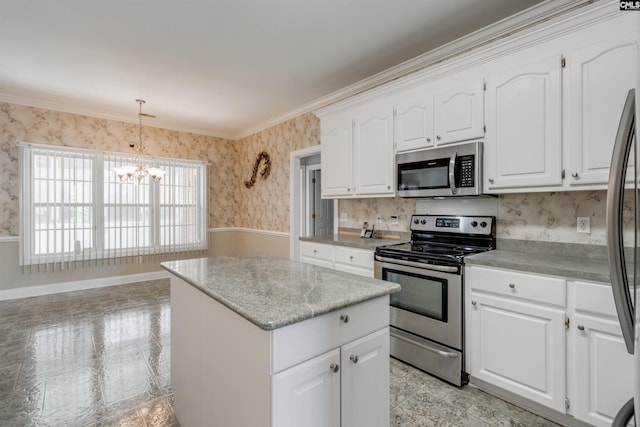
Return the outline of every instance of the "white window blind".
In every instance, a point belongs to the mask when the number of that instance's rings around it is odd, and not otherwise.
[[[151,158],[153,166],[161,168],[167,173],[158,184],[147,177],[140,182],[121,182],[113,170],[115,166],[133,164],[135,155],[25,143],[20,143],[21,187],[20,209],[21,265],[42,265],[62,268],[90,263],[131,262],[132,256],[136,262],[151,260],[178,252],[197,252],[207,250],[207,167],[204,162],[165,158]]]

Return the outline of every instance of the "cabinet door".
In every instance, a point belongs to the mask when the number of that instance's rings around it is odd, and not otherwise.
[[[484,137],[484,89],[482,80],[470,80],[456,84],[436,93],[434,102],[435,118],[435,136],[437,145]]]
[[[472,377],[480,379],[560,412],[565,413],[565,345],[564,310],[506,299],[471,293],[470,318],[472,351],[470,352]]]
[[[396,152],[406,151],[421,148],[430,147],[434,145],[433,139],[434,127],[433,96],[429,87],[420,87],[406,92],[400,95],[395,105],[394,113],[395,119],[395,148]]]
[[[333,259],[334,248],[333,245],[310,242],[304,242],[300,242],[300,260],[303,262],[329,268],[334,268]]]
[[[628,353],[621,332],[619,324],[613,319],[609,320],[601,318],[576,314],[573,320],[576,335],[575,340],[575,378],[576,384],[575,417],[592,425],[605,427],[610,426],[617,412],[622,406],[633,394],[633,382],[630,376],[633,371],[633,356]]]
[[[336,349],[276,374],[273,378],[273,425],[280,427],[297,427],[301,426],[318,427],[334,427],[340,425],[340,350]]]
[[[393,107],[385,102],[376,102],[358,108],[354,116],[353,154],[354,158],[354,177],[355,191],[357,195],[394,195],[394,178],[393,174],[394,166],[393,135]]]
[[[321,124],[321,174],[322,198],[329,198],[339,196],[351,196],[353,192],[352,171],[353,167],[352,146],[353,125],[350,113],[341,113],[323,118]]]
[[[519,188],[529,188],[562,185],[561,109],[561,55],[556,55],[487,78],[487,127],[484,147],[485,171],[485,188],[497,193],[499,189]]]
[[[385,328],[365,337],[343,346],[341,352],[342,374],[342,425],[352,427],[387,427],[389,423],[389,329]]]
[[[624,103],[629,89],[636,87],[639,55],[638,50],[637,33],[631,33],[627,35],[604,41],[571,53],[567,57],[567,65],[569,76],[569,98],[568,102],[569,134],[569,183],[573,186],[596,184],[607,184],[613,146]],[[633,183],[633,168],[628,168],[627,180]]]

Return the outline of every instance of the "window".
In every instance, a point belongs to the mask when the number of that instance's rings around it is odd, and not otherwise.
[[[167,172],[159,184],[145,177],[140,183],[122,183],[113,171],[114,166],[133,163],[135,157],[128,154],[20,143],[21,182],[21,224],[21,265],[114,258],[207,249],[206,163],[179,159],[152,158],[153,165]]]

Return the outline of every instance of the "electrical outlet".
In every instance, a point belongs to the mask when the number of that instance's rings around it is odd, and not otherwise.
[[[577,217],[577,232],[580,233],[590,233],[590,217]]]
[[[382,222],[382,215],[379,213],[377,213],[376,219],[376,223],[379,224],[383,223]]]
[[[348,222],[348,213],[346,212],[342,212],[341,217],[341,222]]]
[[[393,215],[391,216],[392,224],[393,225],[398,225],[399,221],[398,220],[398,215]]]

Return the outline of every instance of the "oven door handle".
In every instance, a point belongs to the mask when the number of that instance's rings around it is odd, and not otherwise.
[[[459,353],[451,352],[447,352],[437,349],[433,348],[411,339],[405,337],[398,334],[392,334],[391,335],[392,337],[419,347],[425,350],[439,355],[440,356],[448,358],[455,358],[459,357]]]
[[[378,255],[375,255],[375,260],[383,262],[386,262],[420,268],[443,272],[458,273],[458,267],[452,266],[445,266],[429,264],[418,262],[403,260],[393,259],[395,258],[382,257]]]

